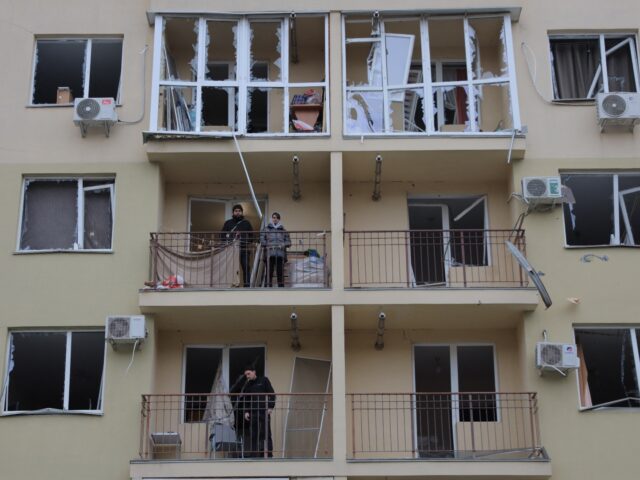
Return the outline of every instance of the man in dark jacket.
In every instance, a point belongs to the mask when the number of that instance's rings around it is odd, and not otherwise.
[[[243,207],[239,204],[235,204],[232,209],[232,218],[226,221],[223,226],[222,231],[226,233],[224,240],[230,242],[238,238],[240,249],[240,263],[243,274],[243,285],[245,288],[250,286],[251,258],[251,246],[253,242],[253,228],[251,224],[243,215]]]
[[[275,406],[276,400],[273,388],[268,378],[264,376],[258,377],[254,365],[247,365],[244,372],[245,383],[242,389],[242,395],[238,402],[238,410],[242,417],[242,436],[244,444],[243,448],[246,457],[273,457],[273,446],[270,422],[270,417]]]

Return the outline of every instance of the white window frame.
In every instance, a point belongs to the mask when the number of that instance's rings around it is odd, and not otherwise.
[[[613,185],[613,211],[612,209],[614,229],[612,241],[614,243],[593,245],[569,245],[567,239],[567,226],[564,211],[564,204],[563,207],[563,223],[564,247],[568,249],[601,248],[608,248],[606,247],[617,248],[621,247],[628,248],[640,248],[640,244],[636,245],[627,245],[621,242],[620,233],[620,219],[617,212],[622,212],[623,220],[628,230],[628,234],[633,239],[633,234],[630,228],[626,207],[621,209],[620,206],[624,195],[634,193],[640,189],[640,187],[633,188],[621,191],[619,189],[619,177],[627,175],[636,176],[640,177],[640,171],[634,172],[588,171],[590,172],[583,172],[561,171],[559,176],[572,175],[586,176],[591,175],[604,175],[611,176]]]
[[[58,252],[78,252],[101,253],[112,253],[114,240],[115,226],[115,177],[69,177],[32,176],[23,178],[19,215],[19,225],[16,246],[16,253],[24,254]],[[26,191],[28,184],[33,181],[77,181],[77,221],[76,225],[77,237],[77,242],[72,249],[54,249],[24,250],[20,248],[24,218],[25,198]],[[84,195],[86,191],[106,190],[107,188],[110,192],[111,204],[111,248],[105,249],[84,249]],[[100,185],[96,185],[88,187],[84,187],[84,181],[100,181],[102,180],[112,182]]]
[[[639,326],[632,326],[616,324],[604,325],[577,324],[573,326],[573,343],[577,345],[576,330],[626,330],[630,331],[630,335],[636,374],[636,381],[640,389],[640,347],[638,343],[636,330],[640,330]],[[639,411],[640,407],[621,407],[614,405],[603,404],[586,407],[582,406],[581,388],[579,375],[575,375],[576,379],[576,385],[578,393],[578,407],[579,411],[588,411],[604,409],[618,409]],[[621,399],[617,401],[622,401],[625,399]]]
[[[73,106],[73,102],[65,104],[49,103],[43,103],[39,104],[33,103],[34,91],[36,80],[36,69],[38,61],[38,41],[57,41],[61,42],[68,41],[85,41],[85,52],[83,78],[83,96],[75,98],[87,98],[89,93],[92,47],[93,40],[107,40],[114,41],[119,40],[122,45],[122,52],[120,62],[120,76],[118,84],[118,88],[115,100],[117,106],[122,106],[120,101],[122,88],[124,66],[123,62],[124,54],[124,41],[123,37],[115,36],[110,37],[66,37],[62,38],[52,37],[36,37],[34,44],[34,51],[32,65],[32,70],[30,88],[30,95],[27,103],[29,107],[34,107],[38,108],[45,107],[66,107]]]
[[[346,14],[342,16],[342,67],[343,111],[343,134],[347,137],[386,136],[448,136],[453,135],[488,136],[511,136],[513,131],[519,131],[521,127],[517,89],[511,22],[510,14],[480,14],[467,16],[456,15],[449,18],[462,19],[464,23],[465,45],[465,61],[467,69],[467,81],[432,81],[431,66],[434,62],[431,58],[428,27],[429,15],[415,15],[411,17],[390,18],[380,17],[380,37],[346,38],[346,25],[349,21]],[[347,86],[347,70],[346,43],[382,43],[382,51],[386,51],[385,32],[385,21],[420,21],[422,64],[422,82],[403,85],[387,85],[386,58],[382,57],[382,86]],[[506,64],[507,72],[505,76],[475,79],[472,69],[470,25],[469,19],[502,18],[504,28]],[[469,107],[468,112],[468,119],[478,118],[470,123],[469,131],[459,132],[442,132],[436,130],[433,120],[434,115],[432,97],[433,90],[439,87],[466,87]],[[476,109],[484,85],[506,85],[509,89],[512,129],[499,132],[479,132],[480,116]],[[389,90],[422,90],[423,109],[426,132],[391,132]],[[383,93],[383,132],[347,132],[349,105],[347,99],[350,92],[379,92]],[[434,18],[441,19],[446,17],[439,16]],[[366,21],[357,19],[353,22]]]
[[[617,33],[583,34],[551,34],[548,36],[549,40],[549,57],[551,77],[550,78],[550,86],[553,97],[553,101],[558,103],[576,101],[595,101],[597,81],[601,75],[604,93],[609,93],[609,86],[606,61],[602,62],[602,52],[605,52],[605,56],[625,46],[624,42],[606,51],[605,42],[606,39],[615,38],[623,38],[628,37],[629,41],[630,55],[632,63],[636,92],[640,92],[640,82],[638,42],[637,34],[633,32],[615,32]],[[552,55],[551,40],[563,40],[593,39],[599,40],[600,64],[597,69],[586,98],[572,98],[562,99],[556,97],[557,90],[554,70],[555,60]]]
[[[289,82],[289,26],[290,18],[288,14],[254,15],[241,16],[227,15],[204,16],[182,15],[166,15],[167,18],[182,18],[193,19],[198,26],[196,61],[197,67],[196,79],[192,81],[177,80],[173,81],[160,79],[161,62],[165,16],[156,14],[154,37],[154,55],[152,71],[151,105],[149,131],[156,134],[222,137],[244,136],[251,137],[314,137],[330,135],[329,61],[329,26],[327,14],[306,14],[300,17],[319,17],[324,19],[324,81],[295,83]],[[234,22],[237,28],[236,57],[236,76],[235,80],[215,81],[205,79],[207,21],[225,21]],[[251,53],[251,22],[273,22],[278,20],[281,24],[280,81],[251,81]],[[247,133],[247,112],[248,93],[250,88],[283,88],[283,132],[273,132]],[[158,125],[159,93],[161,87],[196,88],[196,110],[194,130],[190,131],[168,130],[160,130]],[[238,88],[238,115],[237,128],[230,131],[201,131],[202,87]],[[324,92],[323,107],[323,114],[326,126],[326,132],[289,132],[290,105],[289,92],[290,88],[319,88]]]
[[[69,410],[69,402],[71,357],[72,333],[79,333],[87,332],[98,333],[105,333],[102,329],[66,329],[60,330],[52,329],[40,330],[42,329],[32,330],[10,330],[7,336],[7,352],[5,362],[5,375],[2,389],[1,404],[1,416],[24,415],[59,414],[74,414],[97,415],[103,415],[105,380],[107,356],[106,343],[104,349],[103,366],[99,393],[98,404],[96,410]],[[13,333],[66,333],[65,366],[63,410],[50,408],[41,410],[25,411],[8,411],[7,407],[9,387],[9,366],[11,365],[12,337]]]

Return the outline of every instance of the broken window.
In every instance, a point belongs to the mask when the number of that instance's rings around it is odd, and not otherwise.
[[[508,16],[434,17],[415,16],[409,17],[351,15],[345,18],[344,30],[345,112],[345,130],[347,134],[463,132],[492,132],[511,131],[518,126],[516,98],[509,53],[511,48],[510,20]]]
[[[68,104],[73,103],[74,98],[93,97],[112,97],[117,100],[119,96],[122,56],[122,39],[37,39],[36,46],[33,80],[32,104]]]
[[[261,346],[233,346],[229,347],[215,346],[187,346],[185,350],[184,380],[185,406],[185,422],[202,422],[209,397],[205,394],[214,393],[226,393],[213,391],[215,377],[219,374],[227,392],[238,393],[243,385],[243,376],[245,365],[254,365],[259,376],[264,375],[265,363],[265,348]]]
[[[11,332],[9,338],[9,348],[10,354],[4,392],[4,412],[70,411],[77,412],[98,412],[102,410],[102,401],[104,358],[104,331],[68,331],[30,332]]]
[[[27,178],[24,182],[23,193],[21,227],[19,245],[19,251],[58,250],[110,250],[112,245],[114,188],[114,179],[73,178],[65,179]]]
[[[598,92],[635,92],[639,91],[638,82],[637,52],[634,35],[614,34],[599,34],[601,35],[559,36],[550,36],[550,42],[554,99],[559,100],[570,100],[593,99]]]
[[[632,173],[609,174],[605,173],[572,173],[561,175],[562,184],[570,189],[576,202],[563,204],[566,242],[567,246],[633,246],[640,245],[640,174]]]
[[[324,108],[327,88],[327,18],[323,15],[292,15],[283,16],[267,16],[205,18],[183,17],[158,17],[156,26],[163,29],[158,48],[161,53],[160,70],[154,84],[157,88],[152,109],[152,130],[168,132],[186,132],[223,136],[235,133],[284,135],[327,132]]]
[[[638,353],[638,344],[640,340],[640,330],[633,328],[577,328],[575,332],[580,362],[580,367],[578,373],[580,392],[580,403],[583,408],[612,407],[640,407],[640,398],[638,372],[640,361]]]

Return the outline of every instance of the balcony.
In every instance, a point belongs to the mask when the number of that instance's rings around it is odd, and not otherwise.
[[[510,240],[524,256],[525,252],[525,238],[523,230],[397,230],[393,231],[345,231],[345,245],[347,261],[346,274],[346,287],[356,289],[387,288],[414,289],[462,289],[521,288],[529,286],[527,273],[509,251],[505,242]]]
[[[332,398],[330,394],[320,393],[280,394],[269,395],[259,394],[218,394],[157,394],[143,395],[141,408],[140,459],[144,461],[171,460],[211,460],[288,459],[305,460],[328,459],[332,458]],[[272,413],[265,414],[269,406]]]
[[[151,233],[150,243],[151,259],[151,280],[145,284],[150,291],[183,289],[202,290],[220,290],[241,288],[258,289],[280,286],[291,289],[321,289],[330,287],[330,276],[328,258],[328,231],[288,231],[288,239],[278,239],[278,246],[265,232],[254,231],[233,234],[228,232],[170,233]],[[283,270],[281,279],[278,273],[279,267]]]
[[[528,392],[522,393],[480,392],[448,393],[376,393],[348,394],[347,409],[350,419],[349,458],[353,461],[412,460],[489,461],[522,461],[526,462],[549,461],[541,444],[538,417],[537,394]]]

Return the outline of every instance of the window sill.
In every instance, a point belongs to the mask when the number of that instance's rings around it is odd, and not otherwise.
[[[588,106],[596,104],[596,98],[588,99],[582,99],[578,98],[576,99],[553,99],[550,103],[560,105]]]
[[[594,248],[601,249],[636,249],[640,248],[640,245],[566,245],[565,243],[564,248],[569,250],[592,249],[596,249]]]
[[[234,138],[233,132],[210,132],[206,133],[184,132],[143,131],[143,144],[151,140],[183,140],[192,139],[194,140],[201,139],[226,140]],[[242,140],[251,139],[259,140],[270,139],[278,139],[289,140],[301,138],[328,138],[332,135],[327,132],[319,132],[317,133],[286,133],[244,134],[236,133],[235,137]]]
[[[25,105],[25,108],[41,109],[54,108],[67,108],[74,107],[74,103],[66,103],[64,104],[29,104]],[[122,107],[123,103],[116,103],[116,108]]]
[[[3,411],[0,413],[0,417],[22,416],[37,415],[75,415],[100,416],[104,416],[104,411],[102,410],[91,411],[73,410],[64,411],[64,410],[53,409],[47,408],[49,409],[44,409],[32,411]]]
[[[86,250],[88,249],[80,250],[54,249],[50,249],[48,250],[17,250],[12,253],[15,255],[21,255],[44,254],[66,253],[75,254],[114,254],[114,249],[104,250]]]

